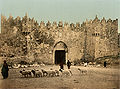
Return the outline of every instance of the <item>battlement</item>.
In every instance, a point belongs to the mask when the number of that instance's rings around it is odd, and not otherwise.
[[[110,23],[117,26],[118,24],[118,19],[114,20],[108,19],[109,20],[105,20],[104,16],[102,20],[97,19],[99,20],[95,20],[95,18],[93,21],[91,20],[88,21],[88,20],[80,24],[79,22],[73,23],[64,22],[60,21],[57,23],[55,20],[52,24],[49,20],[46,24],[44,21],[41,21],[40,23],[40,27],[43,26],[49,26],[53,27],[51,26],[55,27],[53,26],[60,27],[66,27],[67,26],[72,28],[76,27],[74,28],[79,28],[83,26],[83,24],[86,25],[87,24],[91,24],[92,25],[94,23],[98,24],[95,22],[100,22],[100,24],[106,24]]]
[[[67,24],[69,23],[60,21],[57,23],[55,20],[52,24],[49,20],[46,24],[44,21],[41,21],[40,24],[40,26],[54,26],[63,27],[67,25],[69,25],[71,27],[80,27],[81,26],[79,22],[73,23]],[[118,22],[118,19],[114,20],[111,20],[110,17],[107,21],[103,16],[103,19],[102,20],[98,19],[97,15],[94,20],[89,20],[89,21],[87,20],[84,22],[83,23],[87,24],[85,23],[89,24],[99,22],[104,23],[108,24],[106,23],[116,24],[117,26]],[[27,22],[31,21],[35,23],[34,18],[30,19],[27,14],[23,17],[22,18],[22,19],[18,16],[14,19],[12,20],[21,20],[21,21],[26,20],[25,22]],[[10,15],[8,19],[4,16],[2,14],[1,16],[1,22],[3,22],[3,20],[10,21],[8,20],[14,18]]]
[[[10,27],[18,26],[18,27],[22,26],[22,28],[19,28],[24,32],[25,29],[25,32],[28,31],[30,32],[31,31],[34,29],[48,29],[48,30],[52,29],[54,30],[58,28],[59,29],[67,29],[76,30],[76,28],[78,32],[79,30],[80,29],[84,27],[89,27],[87,26],[92,27],[94,24],[94,27],[98,25],[98,24],[102,26],[104,25],[105,26],[110,25],[116,27],[118,27],[118,19],[114,20],[108,19],[107,21],[103,16],[103,19],[102,20],[98,19],[97,15],[94,20],[87,20],[80,24],[80,22],[73,23],[63,22],[62,21],[56,22],[57,21],[51,22],[49,21],[45,23],[46,22],[42,21],[39,23],[32,18],[32,19],[28,17],[27,13],[25,16],[21,18],[18,16],[15,18],[14,18],[10,15],[8,19],[4,16],[2,14],[1,17],[1,27],[12,26]],[[1,32],[3,32],[2,30]]]

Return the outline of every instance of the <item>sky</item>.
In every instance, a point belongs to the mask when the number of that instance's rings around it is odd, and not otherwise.
[[[97,15],[99,19],[102,19],[104,17],[108,20],[110,17],[113,20],[118,19],[119,21],[117,22],[120,22],[120,0],[0,0],[0,14],[5,15],[8,19],[9,15],[12,15],[15,19],[18,16],[22,17],[27,13],[30,18],[34,17],[36,21],[37,20],[40,24],[40,20],[41,21],[47,22],[49,20],[50,22],[57,21],[57,22],[61,21],[70,23],[74,23],[79,22],[81,23],[87,19],[89,20],[92,19],[92,21],[95,17]],[[120,23],[118,23],[119,31],[120,33]],[[1,20],[1,16],[0,18]]]

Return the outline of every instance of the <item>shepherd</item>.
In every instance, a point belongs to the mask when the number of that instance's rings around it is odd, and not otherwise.
[[[64,70],[63,63],[63,61],[61,61],[60,64],[60,71],[63,70]]]
[[[108,66],[107,65],[106,61],[104,61],[104,67]]]
[[[68,59],[67,64],[68,69],[70,69],[71,63]]]
[[[8,70],[9,72],[8,63],[7,65],[6,60],[4,60],[4,63],[2,67],[1,71],[3,78],[4,79],[8,78]]]

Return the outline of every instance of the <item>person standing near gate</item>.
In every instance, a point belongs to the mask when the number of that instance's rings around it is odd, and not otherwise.
[[[61,61],[60,64],[60,72],[62,68],[63,71],[64,70],[63,63],[63,61]]]
[[[8,73],[9,69],[8,68],[8,63],[7,65],[6,60],[4,60],[4,63],[2,67],[1,71],[3,78],[4,79],[8,78]]]
[[[68,59],[67,64],[68,69],[70,69],[71,63]]]
[[[104,61],[104,67],[108,66],[107,65],[106,61]]]

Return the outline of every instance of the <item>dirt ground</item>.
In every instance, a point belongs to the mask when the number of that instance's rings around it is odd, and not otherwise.
[[[1,73],[0,76],[0,89],[20,89],[18,88],[26,89],[24,88],[31,89],[120,89],[120,73],[119,68],[105,68],[87,67],[77,66],[73,66],[72,65],[71,70],[73,74],[72,76],[53,77],[49,77],[35,78],[25,78],[21,77],[21,76],[19,72],[23,68],[15,69],[10,69],[9,71],[9,75],[8,79],[2,79]],[[43,69],[48,69],[52,68],[55,69],[59,69],[59,66],[53,65],[46,65],[48,66],[34,67],[34,69],[45,68]],[[82,69],[87,71],[87,73],[80,73],[80,71],[78,71],[78,68]],[[64,66],[65,69],[68,69],[66,68],[68,67]],[[30,69],[33,69],[33,67],[30,67]]]

